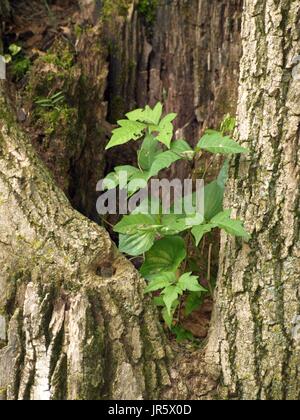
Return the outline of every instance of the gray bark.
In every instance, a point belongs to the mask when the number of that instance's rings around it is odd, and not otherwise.
[[[144,296],[145,284],[129,261],[120,255],[105,230],[87,219],[72,208],[65,196],[34,152],[28,138],[21,132],[16,123],[4,89],[5,82],[1,82],[0,91],[0,267],[0,400],[47,400],[154,399],[158,398],[179,399],[209,399],[213,397],[217,384],[206,375],[203,363],[202,353],[196,350],[192,352],[175,346],[176,356],[167,343],[152,302]]]
[[[224,398],[251,399],[300,399],[300,298],[299,197],[300,169],[299,165],[300,101],[299,65],[293,60],[300,53],[299,23],[300,9],[299,1],[247,0],[245,4],[242,34],[243,41],[238,112],[240,142],[251,150],[249,157],[233,159],[225,206],[234,209],[234,213],[244,219],[252,238],[248,244],[223,236],[220,257],[220,267],[215,307],[207,353],[207,362],[212,373],[221,380]]]
[[[124,399],[156,398],[163,386],[171,385],[167,368],[167,348],[154,310],[143,294],[144,283],[130,263],[118,253],[105,230],[94,224],[72,209],[65,196],[55,185],[51,176],[38,159],[27,139],[17,128],[6,100],[1,81],[0,102],[1,107],[0,124],[0,267],[0,387],[2,399],[99,399],[103,398]]]

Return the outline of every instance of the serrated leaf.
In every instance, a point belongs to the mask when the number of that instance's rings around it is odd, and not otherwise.
[[[228,136],[223,136],[220,132],[213,130],[207,130],[203,137],[200,140],[195,150],[205,150],[212,153],[231,154],[248,153],[248,149],[241,146],[235,141]]]
[[[196,245],[197,247],[205,234],[211,232],[212,229],[217,226],[210,224],[201,224],[203,225],[194,226],[191,231],[195,239]]]
[[[194,151],[193,150],[189,144],[184,140],[180,139],[182,140],[176,140],[172,142],[171,146],[171,150],[177,153],[182,153],[190,151]]]
[[[189,227],[186,222],[185,218],[180,215],[170,214],[168,215],[163,215],[162,218],[162,224],[161,233],[165,235],[174,235],[189,229]]]
[[[136,207],[137,208],[130,213],[132,214],[160,214],[161,210],[160,212],[161,207],[159,198],[151,196],[146,198]]]
[[[230,218],[231,212],[231,210],[226,210],[220,213],[211,220],[211,223],[226,231],[228,233],[234,236],[241,237],[248,239],[250,238],[250,234],[246,231],[241,220],[235,220]]]
[[[126,117],[131,121],[138,121],[143,122],[149,124],[158,125],[159,122],[162,114],[162,109],[163,109],[162,105],[159,101],[154,108],[155,109],[151,109],[148,105],[143,109],[137,109],[126,114]]]
[[[109,190],[117,188],[119,184],[119,179],[118,175],[114,172],[110,173],[103,179],[103,181],[102,188],[105,190]]]
[[[115,188],[119,185],[121,180],[121,185],[124,189],[124,186],[135,176],[139,176],[139,174],[142,174],[140,170],[132,166],[128,165],[125,165],[121,166],[115,167],[115,172],[110,173],[104,178],[103,182],[103,186],[104,188],[109,190]],[[122,172],[126,175],[125,179],[120,178]]]
[[[190,159],[192,159],[193,158],[195,153],[189,144],[184,140],[177,140],[173,142],[172,141],[170,148],[170,150],[179,155],[183,158]]]
[[[161,103],[159,101],[154,108],[152,112],[153,112],[153,124],[159,124],[160,119],[162,115],[163,107]]]
[[[176,307],[173,311],[172,309],[170,314],[165,306],[162,310],[162,315],[165,322],[168,327],[171,328],[173,323],[173,318]],[[176,301],[175,303],[174,301],[174,307],[175,305]]]
[[[113,230],[118,233],[130,235],[140,232],[146,231],[150,231],[157,232],[160,226],[158,219],[151,215],[147,214],[134,214],[132,215],[124,216],[120,222],[115,225]]]
[[[157,139],[163,144],[169,148],[172,140],[174,128],[172,122],[176,117],[178,115],[174,114],[169,114],[163,118],[160,123],[158,127],[159,135],[158,133]]]
[[[156,139],[151,134],[147,134],[143,142],[140,150],[138,155],[138,159],[139,165],[143,170],[148,171],[149,171],[157,154],[159,153],[158,148],[158,143]]]
[[[197,276],[193,276],[191,272],[189,273],[185,273],[179,278],[178,285],[180,287],[182,291],[186,291],[187,290],[193,292],[206,292],[206,288],[205,290],[199,283],[199,279]]]
[[[121,120],[117,123],[121,126],[113,131],[113,135],[110,140],[106,147],[106,150],[116,146],[124,144],[130,141],[139,139],[143,135],[143,131],[146,127],[146,125],[136,121]]]
[[[128,119],[128,120],[133,121],[141,121],[142,117],[143,119],[143,114],[144,110],[145,109],[139,108],[125,114]],[[143,120],[142,121],[143,123]]]
[[[215,180],[205,186],[204,191],[204,195],[205,199],[204,204],[204,216],[206,221],[210,220],[219,213],[223,210],[223,206],[224,192],[225,188],[219,184],[217,180]]]
[[[163,300],[166,306],[167,311],[170,317],[172,313],[172,311],[171,311],[174,304],[177,300],[179,295],[183,294],[182,293],[181,289],[177,286],[176,285],[172,285],[170,286],[169,286],[162,292],[163,296]]]
[[[121,165],[123,166],[119,166],[115,167],[115,171],[118,175],[121,172],[126,172],[128,179],[132,178],[135,175],[137,175],[141,173],[141,171],[137,168],[133,166],[129,165]]]
[[[163,169],[169,168],[172,164],[181,159],[181,157],[177,154],[171,151],[167,151],[161,153],[156,156],[151,167],[149,176],[151,177],[155,176]]]
[[[145,289],[145,293],[148,293],[163,289],[169,286],[175,281],[176,281],[176,277],[174,273],[159,273],[161,274],[152,277],[149,284]]]
[[[160,231],[165,235],[174,235],[189,229],[193,226],[199,224],[203,222],[203,215],[197,214],[191,215],[187,217],[183,215],[172,214],[162,215],[162,224],[163,226]]]
[[[165,272],[161,272],[150,275],[147,279],[150,283],[151,282],[158,279],[168,279],[169,283],[172,284],[176,282],[177,282],[177,280],[176,273],[173,271],[163,271]]]
[[[186,253],[185,242],[181,237],[177,236],[173,236],[171,237],[167,237],[156,241],[152,248],[147,252],[145,257],[145,261],[140,270],[141,274],[146,278],[152,275],[157,273],[164,272],[176,271],[182,262],[186,257]]]
[[[202,214],[198,213],[193,213],[195,214],[188,215],[185,218],[185,222],[188,227],[191,227],[196,226],[204,222],[204,217]]]
[[[218,185],[223,189],[224,192],[225,188],[228,179],[229,167],[229,159],[226,159],[219,173],[217,180]]]
[[[132,256],[138,256],[143,254],[149,250],[153,246],[155,239],[155,233],[150,231],[150,232],[139,233],[134,235],[127,235],[119,234],[119,248],[120,252],[122,252]]]
[[[168,287],[170,283],[169,283],[167,279],[159,279],[153,281],[146,287],[145,292],[146,293],[152,293],[152,292],[160,290],[166,288],[164,287]]]
[[[147,187],[147,183],[150,177],[148,172],[139,172],[131,178],[129,183],[128,184],[128,194],[129,198],[131,196],[141,189],[145,188]]]

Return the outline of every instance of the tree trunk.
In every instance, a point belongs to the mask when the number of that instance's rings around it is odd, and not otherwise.
[[[144,283],[130,263],[120,255],[104,230],[74,211],[34,152],[28,140],[15,124],[4,83],[0,82],[0,313],[0,399],[81,399],[210,398],[214,396],[215,383],[204,371],[202,351],[188,352],[179,348],[174,360],[151,303],[144,295]],[[299,224],[299,172],[300,94],[299,67],[294,59],[299,53],[299,2],[290,0],[246,0],[243,21],[243,58],[241,64],[239,104],[239,125],[240,141],[252,150],[249,156],[232,161],[225,205],[245,220],[252,237],[248,244],[222,236],[221,265],[210,336],[206,351],[206,362],[210,375],[220,383],[220,396],[232,399],[300,399]],[[193,0],[193,8],[188,10],[189,3],[184,0],[163,3],[158,10],[158,19],[148,34],[134,10],[124,30],[126,64],[136,79],[132,82],[125,70],[125,84],[119,88],[113,79],[114,62],[110,61],[109,91],[113,96],[109,98],[110,107],[119,95],[134,101],[154,101],[167,91],[166,106],[177,105],[182,116],[178,126],[178,133],[193,137],[210,121],[217,122],[223,109],[227,112],[230,95],[221,88],[228,83],[231,65],[237,70],[236,59],[239,55],[238,14],[235,22],[230,19],[231,12],[241,5],[239,0],[213,2]],[[85,8],[87,21],[98,13],[91,1],[81,0],[82,5],[91,4],[91,9]],[[213,98],[226,98],[224,107],[216,110]],[[143,39],[138,54],[133,40]],[[210,31],[202,28],[211,20]],[[209,110],[207,118],[202,116],[207,105]],[[183,99],[192,90],[192,100]],[[226,57],[227,48],[234,53]],[[74,178],[80,179],[81,168]],[[234,39],[229,39],[234,26]],[[191,22],[197,11],[196,23]],[[167,54],[174,49],[175,57]],[[103,61],[103,76],[107,66]],[[88,141],[92,147],[92,134]]]
[[[246,0],[245,5],[242,34],[243,41],[238,112],[240,142],[251,149],[249,157],[233,159],[225,205],[234,209],[234,213],[244,219],[252,236],[249,245],[223,235],[221,248],[220,265],[216,301],[207,353],[207,362],[213,375],[221,379],[223,396],[227,398],[284,400],[300,398],[300,332],[299,195],[300,174],[299,169],[300,97],[299,67],[294,59],[299,54],[300,46],[299,30],[300,2],[291,0]]]
[[[123,116],[125,112],[138,106],[153,105],[158,101],[163,101],[167,112],[178,112],[176,122],[177,136],[195,144],[204,128],[217,126],[227,112],[234,115],[236,111],[239,63],[241,52],[240,31],[242,7],[242,0],[221,0],[214,2],[207,0],[173,0],[171,1],[159,1],[153,8],[154,18],[150,19],[149,13],[141,13],[137,7],[132,8],[123,26],[117,20],[111,23],[112,27],[107,35],[111,44],[109,59],[109,68],[107,97],[108,101],[108,117],[112,123]]]
[[[15,123],[4,86],[4,82],[0,82],[0,262],[2,269],[0,275],[0,400],[27,399],[37,400],[60,399],[75,400],[176,398],[181,399],[211,399],[215,393],[216,383],[205,374],[202,353],[196,350],[187,352],[184,348],[176,347],[176,359],[166,340],[151,300],[144,296],[144,282],[129,261],[119,254],[106,231],[87,219],[72,208],[65,196],[56,186],[52,177],[36,155],[30,143]]]
[[[100,399],[104,398],[123,399],[157,398],[162,386],[171,385],[167,368],[167,348],[154,310],[148,299],[143,297],[144,283],[130,263],[118,253],[104,229],[92,223],[72,209],[64,195],[54,184],[50,175],[37,158],[26,138],[18,131],[5,98],[1,81],[0,90],[0,209],[1,213],[0,232],[0,388],[1,399]]]

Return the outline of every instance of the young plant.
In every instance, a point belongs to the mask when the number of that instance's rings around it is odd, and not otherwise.
[[[21,47],[15,44],[11,44],[8,49],[9,49],[9,54],[6,54],[4,58],[5,58],[6,63],[11,63],[11,67],[13,76],[18,80],[22,79],[29,69],[31,64],[31,62],[29,58],[25,56],[23,52]]]
[[[62,91],[58,91],[52,95],[49,93],[48,97],[40,97],[35,100],[34,116],[36,119],[36,121],[40,121],[43,128],[45,134],[50,136],[58,129],[63,130],[74,125],[71,122],[77,118],[77,112],[75,108],[70,107],[66,100],[64,93]]]
[[[61,111],[61,107],[65,100],[65,97],[63,91],[59,91],[47,98],[38,98],[34,103],[40,107],[55,110],[59,112]]]
[[[200,214],[195,210],[193,214],[177,214],[171,209],[170,214],[163,214],[161,199],[152,200],[146,209],[143,203],[130,214],[125,216],[113,228],[119,235],[119,250],[133,257],[141,256],[144,260],[139,272],[149,282],[144,292],[153,294],[156,305],[162,308],[162,315],[169,328],[182,337],[188,336],[174,318],[180,319],[182,297],[185,297],[185,314],[188,315],[200,305],[207,291],[199,282],[199,277],[193,274],[196,270],[188,269],[187,238],[192,237],[196,249],[205,235],[215,229],[221,229],[232,235],[248,240],[249,236],[240,220],[231,219],[231,210],[223,209],[223,198],[228,169],[228,161],[226,161],[217,179],[206,185],[204,192],[204,214]],[[163,108],[160,102],[152,110],[148,105],[145,109],[138,109],[127,114],[125,119],[118,121],[119,127],[115,129],[106,149],[116,147],[131,141],[143,140],[138,151],[138,167],[128,166],[119,166],[105,178],[104,183],[107,189],[118,187],[126,190],[129,198],[139,190],[138,180],[148,181],[179,160],[192,160],[203,151],[227,156],[233,154],[248,153],[246,149],[224,133],[231,131],[235,124],[232,118],[223,123],[222,131],[207,130],[196,146],[194,151],[185,140],[173,140],[173,122],[177,115],[172,113],[162,117]],[[127,185],[119,185],[119,175],[121,171],[127,175]],[[159,211],[152,212],[154,206]]]

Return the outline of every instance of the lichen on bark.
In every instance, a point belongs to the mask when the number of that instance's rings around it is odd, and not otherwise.
[[[222,240],[216,301],[207,353],[207,362],[215,376],[222,379],[222,393],[225,398],[283,400],[300,398],[299,366],[300,362],[299,319],[300,310],[299,289],[300,280],[299,201],[300,169],[299,164],[299,120],[300,84],[293,72],[294,58],[300,52],[299,21],[300,5],[298,1],[248,0],[245,4],[242,33],[244,54],[241,63],[238,115],[238,131],[241,144],[247,146],[251,152],[247,157],[232,160],[229,180],[225,202],[225,206],[234,209],[234,213],[246,221],[246,225],[252,237],[248,244],[223,236]]]
[[[11,125],[6,124],[10,113],[1,83],[1,137],[0,180],[1,190],[0,258],[2,269],[0,283],[0,309],[5,319],[7,335],[4,345],[0,350],[0,385],[2,397],[9,399],[46,399],[62,397],[69,399],[99,399],[103,398],[130,399],[154,398],[168,382],[167,353],[162,332],[151,304],[143,297],[144,283],[130,263],[120,256],[104,229],[92,223],[72,209],[65,196],[55,185],[51,176],[36,156],[28,140],[19,130],[11,117]],[[149,364],[153,364],[155,377],[143,375]],[[149,343],[154,351],[149,352]]]
[[[72,208],[64,194],[56,185],[52,177],[36,155],[27,137],[18,127],[15,121],[4,86],[6,82],[0,82],[0,190],[1,194],[0,253],[1,274],[0,279],[0,312],[4,326],[1,331],[2,343],[0,350],[0,381],[1,399],[38,400],[60,399],[79,400],[123,399],[192,398],[210,399],[214,393],[216,383],[206,376],[200,351],[188,352],[177,349],[175,358],[165,336],[156,311],[150,299],[144,296],[145,284],[129,261],[118,252],[105,230],[87,219]]]

